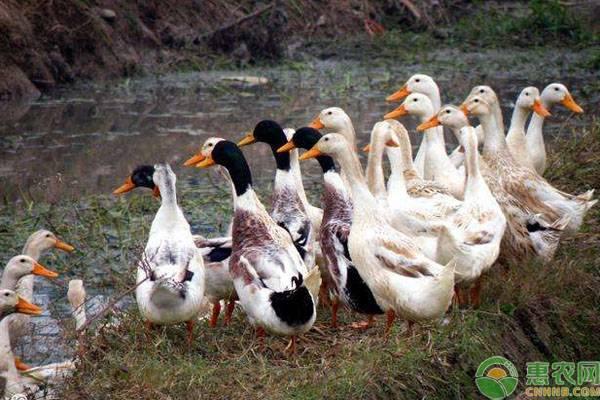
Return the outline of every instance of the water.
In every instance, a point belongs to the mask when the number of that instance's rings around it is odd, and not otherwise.
[[[163,161],[171,163],[181,185],[196,185],[204,190],[213,190],[206,171],[181,167],[182,163],[196,151],[208,136],[219,136],[237,141],[261,119],[274,119],[284,126],[297,127],[307,125],[324,107],[341,106],[352,117],[360,145],[367,143],[371,127],[398,104],[387,104],[384,99],[401,85],[412,73],[425,72],[437,77],[444,101],[461,102],[474,84],[489,84],[497,90],[508,122],[514,99],[523,87],[532,84],[541,88],[552,81],[561,81],[569,87],[579,103],[589,112],[598,108],[597,90],[585,91],[591,72],[576,70],[565,74],[564,63],[577,58],[573,54],[556,52],[542,59],[522,59],[512,72],[501,67],[504,57],[501,53],[488,54],[487,59],[478,54],[471,54],[459,65],[447,63],[456,54],[438,51],[427,64],[404,65],[394,62],[372,65],[366,62],[322,62],[245,71],[245,75],[265,76],[270,80],[266,85],[253,86],[225,81],[224,77],[241,74],[223,71],[183,73],[98,84],[83,83],[58,89],[32,103],[5,105],[0,115],[0,185],[2,197],[7,202],[20,202],[23,198],[54,202],[88,195],[107,194],[121,184],[135,166]],[[61,319],[70,319],[70,311],[65,301],[57,302],[51,299],[63,299],[67,294],[53,285],[38,279],[35,301],[52,311],[46,311],[43,317],[34,319],[32,341],[22,350],[26,360],[35,363],[62,360],[71,350],[61,346]],[[257,184],[262,187],[273,179],[274,163],[267,145],[257,144],[244,148]],[[548,139],[569,131],[563,123],[569,114],[557,106],[544,128]],[[312,181],[321,178],[317,163],[302,163],[305,176]],[[413,132],[417,122],[412,116],[401,119],[408,128],[415,148],[421,135]],[[590,114],[569,121],[568,127],[589,124]],[[447,133],[448,148],[456,141]],[[88,294],[98,295],[98,291],[88,287]],[[97,304],[105,299],[101,296],[92,301]]]

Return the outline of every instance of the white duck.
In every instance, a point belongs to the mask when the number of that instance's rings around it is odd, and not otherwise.
[[[320,284],[320,276],[318,266],[309,271],[288,232],[276,223],[267,212],[252,188],[252,179],[249,167],[241,151],[234,143],[224,140],[216,144],[210,153],[198,166],[204,168],[217,164],[223,166],[228,170],[234,185],[235,196],[234,203],[232,255],[230,261],[230,272],[242,306],[251,322],[257,329],[257,334],[262,338],[265,329],[276,334],[292,337],[291,350],[295,352],[296,336],[308,331],[315,321],[317,297]]]
[[[141,166],[135,169],[124,185],[114,191],[114,194],[124,193],[138,187],[148,187],[161,197],[161,205],[152,223],[147,244],[138,266],[136,296],[139,310],[148,325],[187,322],[188,342],[192,341],[194,323],[201,309],[204,294],[205,272],[202,257],[196,247],[187,221],[177,203],[176,190],[176,177],[168,164],[157,164],[153,166]]]
[[[533,166],[538,173],[542,175],[546,167],[546,151],[543,134],[543,125],[545,118],[536,113],[532,117],[528,126],[526,136],[527,150]],[[560,83],[551,83],[543,90],[540,97],[542,105],[549,110],[556,104],[561,104],[573,112],[578,113],[583,113],[583,109],[576,103],[566,86]]]
[[[4,289],[0,289],[0,380],[4,385],[3,395],[7,399],[15,398],[16,395],[24,395],[27,389],[23,383],[16,368],[11,347],[11,340],[9,330],[12,318],[18,313],[29,315],[40,315],[43,311],[37,306],[32,304],[12,290]]]
[[[313,120],[309,126],[312,128],[320,130],[324,129],[329,132],[335,132],[344,136],[349,142],[352,148],[356,150],[356,133],[351,119],[343,109],[339,107],[330,107],[322,110]]]
[[[399,90],[386,98],[387,101],[399,101],[413,93],[419,93],[425,95],[431,102],[434,113],[441,107],[441,101],[439,87],[432,77],[424,74],[413,74]],[[428,179],[425,174],[426,157],[428,136],[426,134],[422,140],[414,160],[414,165],[416,170],[420,177]],[[445,148],[443,132],[443,128],[435,128],[436,141],[443,143]]]
[[[447,155],[443,139],[443,135],[439,134],[440,127],[433,127],[425,130],[425,135],[427,135],[424,172],[424,178],[432,180],[446,186],[452,195],[461,200],[464,190],[465,176],[458,171]],[[385,119],[397,118],[406,115],[414,115],[420,118],[421,123],[425,122],[435,115],[435,111],[431,102],[427,96],[419,93],[413,93],[408,96],[402,104],[395,110],[385,115]]]
[[[26,298],[19,293],[19,289],[23,289],[17,285],[23,282],[30,275],[35,275],[50,278],[54,278],[58,276],[57,272],[51,271],[36,261],[31,257],[23,254],[11,258],[4,269],[0,282],[0,289],[6,289],[13,290],[22,297]],[[11,317],[10,330],[10,335],[13,347],[15,347],[18,339],[26,332],[27,323],[29,317],[24,314],[17,314]]]
[[[509,130],[506,137],[507,144],[513,158],[519,165],[535,170],[534,166],[533,159],[528,151],[525,134],[525,128],[526,120],[530,112],[527,108],[515,106],[513,113]],[[524,96],[531,96],[533,99],[533,111],[538,115],[544,118],[550,115],[549,111],[542,104],[539,94],[539,90],[534,87],[527,87],[521,91],[519,97]]]
[[[533,171],[520,166],[513,160],[505,140],[504,133],[499,130],[492,111],[492,107],[479,95],[470,95],[460,108],[467,114],[473,115],[479,118],[486,136],[482,157],[487,167],[482,171],[487,184],[503,211],[507,220],[507,227],[501,246],[501,257],[520,263],[525,259],[536,257],[546,261],[552,258],[556,250],[562,232],[568,222],[568,218],[562,219],[546,204],[538,200],[535,196],[531,196],[531,191],[526,182],[526,177],[535,175]],[[530,102],[528,107],[532,107],[534,102]]]
[[[446,263],[455,258],[456,263],[455,280],[458,289],[465,289],[471,287],[471,301],[474,306],[479,306],[480,302],[481,277],[495,262],[499,254],[501,241],[506,227],[506,220],[500,207],[488,187],[480,171],[476,132],[471,126],[465,126],[460,131],[460,143],[465,150],[465,164],[467,177],[464,200],[460,208],[439,225],[441,234],[439,238],[437,255],[439,263]],[[459,292],[459,303],[463,303],[464,296]]]
[[[442,266],[426,258],[410,238],[393,228],[387,221],[376,200],[368,189],[358,158],[345,138],[338,134],[327,134],[321,138],[313,148],[301,156],[301,160],[316,157],[322,154],[330,155],[339,162],[342,169],[346,170],[354,203],[351,231],[348,238],[348,247],[349,253],[358,271],[373,294],[378,305],[387,315],[386,332],[389,330],[397,314],[410,321],[418,321],[436,319],[443,315],[447,309],[453,296],[454,270],[452,266]],[[386,129],[390,126],[386,123],[377,123],[373,129]]]

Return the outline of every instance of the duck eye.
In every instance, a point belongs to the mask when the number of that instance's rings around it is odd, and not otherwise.
[[[209,142],[208,147],[212,147],[213,145],[214,144],[210,143]]]
[[[328,141],[329,141],[329,138],[326,138],[323,140]]]
[[[452,112],[450,110],[446,110],[446,113],[449,114]]]
[[[479,102],[479,99],[474,99],[474,102],[477,103]]]
[[[554,88],[555,91],[559,91],[559,88],[557,87]]]
[[[419,100],[415,98],[413,101],[416,102]]]
[[[480,93],[484,93],[486,91],[484,89],[480,89],[479,91]]]
[[[419,81],[420,83],[420,79],[419,79],[414,80],[418,83]]]
[[[524,95],[529,96],[529,93],[527,92],[524,93],[526,94]]]
[[[24,259],[20,259],[21,264],[22,263],[26,262],[26,260]]]
[[[4,293],[5,298],[6,297],[9,297],[9,293],[7,292],[8,293]]]
[[[326,114],[331,115],[332,115],[332,111],[330,111]]]

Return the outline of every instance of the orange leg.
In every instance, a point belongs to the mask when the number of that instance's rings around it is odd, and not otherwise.
[[[213,306],[211,318],[209,322],[209,326],[212,328],[216,327],[219,315],[221,310],[221,306],[220,301],[218,301],[213,304]]]
[[[226,326],[231,322],[232,316],[235,306],[235,299],[230,298],[226,308],[226,310],[223,324]]]
[[[296,337],[294,334],[291,338],[291,342],[289,346],[288,345],[289,349],[290,355],[295,355],[296,353]]]
[[[193,329],[195,324],[195,320],[190,320],[186,322],[187,336],[188,345],[191,345],[193,341],[194,337],[194,334]]]
[[[265,343],[264,345],[265,332],[264,328],[260,326],[256,328],[256,337],[260,347],[261,351],[264,351]]]
[[[367,319],[367,320],[359,322],[353,323],[350,326],[351,328],[356,329],[361,329],[365,330],[370,328],[374,320],[375,315],[369,315]]]
[[[339,307],[339,298],[335,297],[332,302],[332,314],[331,327],[333,328],[338,328],[337,315]]]
[[[474,286],[471,288],[470,293],[470,299],[472,304],[474,308],[478,308],[480,306],[481,300],[480,295],[481,291],[482,281],[483,278],[480,276],[476,281]]]
[[[327,279],[323,279],[320,288],[319,294],[320,304],[324,307],[328,307],[333,304],[332,303],[329,298],[329,285]]]
[[[385,334],[387,336],[389,335],[390,331],[395,319],[396,315],[394,310],[388,310],[386,313],[386,317],[387,317],[386,321]]]

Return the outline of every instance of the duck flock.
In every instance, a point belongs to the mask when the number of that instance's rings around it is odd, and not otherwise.
[[[490,86],[475,86],[461,106],[441,105],[439,88],[431,77],[417,73],[386,100],[404,102],[373,126],[369,144],[362,149],[369,154],[365,171],[360,163],[355,132],[350,117],[339,107],[324,108],[307,128],[283,129],[276,121],[264,120],[238,142],[211,136],[184,166],[204,169],[217,166],[230,185],[233,198],[233,216],[227,236],[213,239],[193,234],[176,198],[176,176],[168,164],[138,166],[113,194],[120,195],[141,186],[149,189],[162,202],[152,222],[148,240],[137,267],[136,305],[147,326],[186,323],[189,341],[193,340],[194,324],[202,315],[205,298],[214,306],[208,324],[215,328],[222,306],[226,307],[224,324],[228,324],[238,303],[262,344],[265,333],[291,337],[287,350],[296,352],[296,338],[311,329],[316,319],[318,301],[331,308],[332,324],[335,328],[340,305],[358,316],[351,328],[367,329],[377,315],[386,315],[385,332],[387,336],[396,318],[406,321],[410,333],[414,323],[441,320],[453,301],[463,307],[480,305],[482,279],[500,259],[510,266],[536,259],[547,262],[553,258],[561,238],[577,233],[588,210],[594,205],[593,190],[573,195],[553,186],[542,177],[547,162],[542,127],[551,107],[559,104],[578,114],[583,112],[564,85],[553,82],[542,91],[528,86],[518,96],[506,135],[498,97]],[[72,370],[74,359],[37,373],[12,356],[11,342],[24,332],[30,314],[39,314],[42,309],[32,304],[34,275],[57,276],[37,262],[43,251],[53,247],[69,251],[74,249],[49,231],[38,231],[31,236],[22,253],[9,261],[2,274],[0,298],[0,369],[9,393],[19,393],[42,381],[56,379],[58,369]],[[253,190],[252,174],[241,147],[256,143],[270,145],[276,166],[270,213]],[[310,204],[304,191],[299,161],[315,159],[323,170],[322,208]],[[83,282],[70,281],[69,294],[78,329],[85,327]],[[411,115],[419,119],[423,139],[413,160],[410,136],[398,119]],[[450,128],[460,145],[448,155],[445,147],[443,126]],[[384,153],[389,160],[390,172],[386,182],[383,170]],[[472,127],[469,116],[480,123]],[[533,113],[526,130],[527,117]]]

